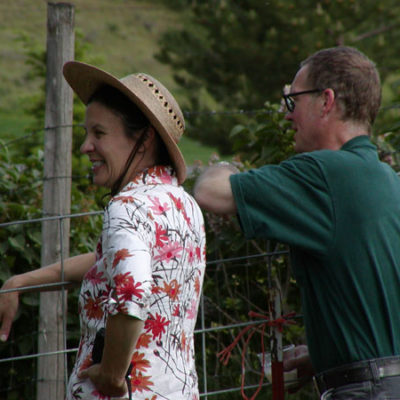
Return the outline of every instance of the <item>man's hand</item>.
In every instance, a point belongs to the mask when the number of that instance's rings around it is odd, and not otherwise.
[[[297,368],[298,383],[288,389],[288,393],[295,393],[310,380],[314,374],[314,371],[309,357],[308,348],[306,345],[300,345],[289,351],[284,352],[283,363],[283,367],[285,372],[291,371]]]
[[[78,379],[90,379],[100,393],[107,396],[116,397],[121,397],[128,392],[127,384],[124,378],[117,382],[113,382],[101,373],[101,364],[96,364],[86,369],[81,371],[78,375]]]
[[[3,343],[8,339],[12,324],[19,307],[19,295],[17,291],[12,291],[14,292],[9,292],[0,294],[0,321],[1,325],[0,330],[0,339]],[[6,281],[1,288],[1,290],[12,289],[13,287],[11,279]]]

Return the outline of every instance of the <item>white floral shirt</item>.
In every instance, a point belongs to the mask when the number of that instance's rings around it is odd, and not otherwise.
[[[96,332],[105,325],[108,315],[119,313],[127,314],[145,321],[144,329],[138,340],[132,360],[133,366],[131,377],[133,399],[153,400],[164,399],[198,399],[197,375],[195,370],[193,333],[195,325],[205,269],[205,237],[203,217],[197,203],[178,185],[170,167],[156,166],[138,176],[110,201],[104,213],[103,228],[96,250],[96,262],[84,278],[80,292],[79,307],[82,334],[76,362],[68,385],[67,400],[78,400],[110,399],[98,392],[89,379],[81,380],[76,376],[79,371],[92,365],[91,353]]]

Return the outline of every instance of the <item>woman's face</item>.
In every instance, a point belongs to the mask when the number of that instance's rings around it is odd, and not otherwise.
[[[123,171],[127,160],[134,146],[135,142],[132,138],[128,138],[125,133],[123,123],[120,117],[115,114],[108,108],[97,102],[93,102],[88,105],[86,110],[85,123],[86,136],[80,150],[83,154],[87,154],[92,164],[93,182],[98,185],[111,188]]]

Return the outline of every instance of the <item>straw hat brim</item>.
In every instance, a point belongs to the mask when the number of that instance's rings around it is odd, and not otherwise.
[[[186,164],[183,156],[177,144],[184,130],[184,118],[179,106],[171,94],[162,84],[152,77],[141,73],[129,75],[125,78],[119,79],[110,74],[91,65],[75,61],[71,61],[64,64],[63,73],[65,78],[71,87],[86,106],[94,92],[104,85],[112,86],[121,92],[131,100],[146,116],[157,131],[164,142],[177,174],[178,181],[181,185],[186,177]]]

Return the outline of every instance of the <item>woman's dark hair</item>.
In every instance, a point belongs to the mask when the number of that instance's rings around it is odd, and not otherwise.
[[[116,195],[119,191],[124,178],[129,168],[146,139],[148,134],[148,130],[151,126],[150,122],[141,110],[126,96],[118,90],[111,86],[105,85],[96,90],[89,100],[88,105],[93,102],[97,102],[108,108],[114,113],[121,118],[124,128],[125,133],[129,138],[136,139],[135,145],[127,160],[125,167],[123,171],[111,188],[110,196]],[[165,145],[157,131],[156,132],[155,144],[156,146],[156,165],[172,165],[172,163]]]

